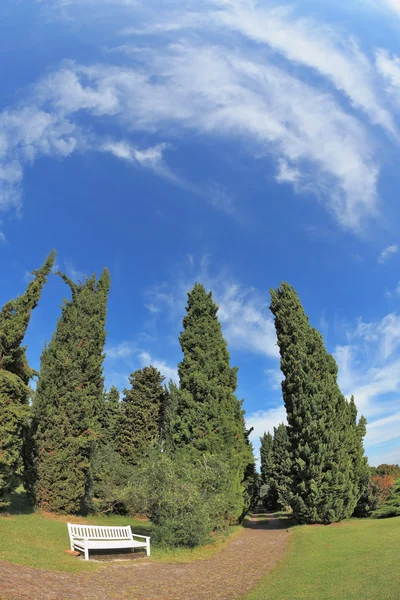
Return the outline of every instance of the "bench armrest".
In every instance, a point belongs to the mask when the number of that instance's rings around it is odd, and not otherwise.
[[[133,533],[132,532],[132,536],[135,537],[144,538],[142,539],[150,540],[150,536],[145,536]]]

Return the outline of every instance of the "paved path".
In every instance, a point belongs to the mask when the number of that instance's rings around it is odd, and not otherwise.
[[[188,600],[239,600],[257,584],[258,580],[271,570],[283,555],[290,535],[280,521],[269,514],[268,521],[263,520],[257,521],[257,516],[253,517],[241,535],[230,543],[225,548],[209,559],[187,564],[158,563],[143,559],[116,565],[106,565],[100,572],[75,574],[45,571],[0,561],[0,600]]]

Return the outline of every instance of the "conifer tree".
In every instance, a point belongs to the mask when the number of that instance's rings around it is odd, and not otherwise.
[[[155,367],[149,366],[131,373],[130,380],[131,388],[125,389],[121,404],[121,417],[118,436],[118,450],[130,465],[136,464],[139,458],[143,456],[150,443],[155,442],[161,442],[161,433],[167,393],[163,385],[165,379]]]
[[[272,484],[275,490],[277,503],[281,509],[291,505],[291,476],[292,464],[289,440],[287,428],[282,422],[276,429],[274,426],[274,433],[272,445],[272,463],[273,465]]]
[[[33,406],[32,441],[32,461],[28,479],[29,489],[37,505],[46,510],[67,513],[86,513],[91,505],[91,462],[99,432],[99,423],[103,398],[103,372],[102,367],[104,355],[106,307],[110,284],[109,272],[105,270],[97,281],[95,275],[77,285],[64,275],[60,274],[71,290],[72,298],[64,301],[62,313],[51,341],[42,354],[40,376]]]
[[[264,433],[260,440],[261,444],[260,449],[261,474],[263,484],[268,484],[273,471],[273,461],[272,457],[273,439],[272,435],[268,432],[269,433]]]
[[[0,463],[0,507],[7,505],[7,496],[18,484],[23,472],[23,431],[27,423],[30,392],[28,385],[35,372],[27,365],[26,349],[21,345],[27,329],[32,311],[38,304],[43,287],[53,266],[56,252],[52,252],[39,270],[33,272],[34,279],[29,284],[24,294],[6,303],[0,313]]]
[[[197,283],[188,295],[187,312],[183,320],[183,331],[180,337],[183,359],[178,368],[180,387],[172,431],[172,440],[175,448],[183,448],[188,455],[194,457],[207,453],[223,456],[231,467],[232,479],[232,493],[243,500],[243,483],[245,470],[253,460],[251,447],[246,441],[246,430],[241,402],[235,396],[237,384],[237,369],[230,366],[230,357],[217,315],[218,307],[213,300],[211,293],[207,293],[203,285]],[[237,518],[241,513],[243,508],[239,500],[236,508]]]
[[[354,446],[356,427],[350,418],[350,405],[341,393],[337,383],[337,366],[333,357],[326,351],[321,334],[311,327],[295,290],[288,283],[283,283],[278,289],[271,291],[271,309],[274,316],[281,358],[281,369],[285,377],[282,388],[289,426],[288,431],[292,457],[292,505],[294,516],[298,522],[317,523],[329,523],[351,516],[360,496],[359,481],[354,478],[354,460],[351,455],[351,450]]]
[[[105,395],[104,409],[101,421],[102,429],[102,436],[105,443],[109,443],[113,448],[115,445],[115,441],[118,436],[121,418],[122,416],[119,390],[113,385]]]

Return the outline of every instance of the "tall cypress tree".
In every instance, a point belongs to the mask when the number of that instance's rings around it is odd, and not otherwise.
[[[139,458],[143,456],[150,443],[157,441],[161,442],[161,433],[167,393],[163,385],[165,379],[155,367],[149,366],[132,373],[130,377],[130,388],[124,390],[124,395],[121,402],[121,417],[117,442],[118,450],[128,463],[133,465],[137,463]]]
[[[111,386],[109,392],[105,393],[105,401],[103,407],[103,413],[101,418],[102,436],[105,443],[109,443],[113,447],[115,447],[115,441],[118,436],[121,418],[122,416],[119,390],[115,386]]]
[[[25,293],[17,298],[6,303],[0,313],[0,462],[0,507],[8,504],[7,495],[17,486],[23,471],[23,431],[27,422],[30,391],[28,385],[35,372],[27,365],[26,349],[21,345],[27,329],[32,311],[38,304],[43,287],[53,266],[56,252],[52,252],[39,270],[33,272],[34,279],[29,284]]]
[[[274,426],[274,433],[272,445],[272,458],[273,468],[272,483],[275,490],[277,504],[282,508],[289,506],[291,502],[291,477],[292,463],[290,451],[290,446],[287,427],[282,422],[276,429]]]
[[[341,393],[337,383],[337,366],[333,357],[326,351],[321,334],[311,327],[295,290],[286,282],[277,289],[271,291],[271,309],[274,316],[281,358],[281,369],[285,377],[282,388],[289,426],[288,431],[292,457],[292,505],[294,516],[299,522],[318,523],[329,523],[351,516],[360,496],[359,481],[354,478],[354,461],[350,454],[354,443],[356,426],[351,421],[349,404]]]
[[[264,434],[260,439],[261,444],[260,449],[261,475],[263,484],[267,484],[270,478],[273,471],[273,461],[272,457],[273,437],[269,432]]]
[[[105,331],[106,307],[110,284],[109,272],[105,270],[98,280],[94,276],[77,285],[64,275],[60,275],[71,289],[72,297],[70,301],[65,300],[55,334],[42,354],[40,376],[33,406],[32,441],[33,460],[29,478],[30,488],[37,505],[47,510],[68,513],[87,512],[91,504],[91,461],[99,433],[99,422],[103,397],[103,352],[106,335]]]
[[[239,497],[243,490],[244,471],[253,460],[251,446],[246,443],[246,430],[241,402],[235,396],[237,384],[237,369],[230,366],[230,357],[217,315],[218,307],[213,300],[211,293],[207,293],[203,285],[197,283],[188,295],[187,312],[183,320],[183,331],[180,337],[183,359],[178,368],[180,384],[172,435],[175,448],[183,448],[185,452],[192,456],[198,456],[205,453],[216,454],[226,459],[232,470],[232,491]],[[237,506],[238,517],[243,507]]]

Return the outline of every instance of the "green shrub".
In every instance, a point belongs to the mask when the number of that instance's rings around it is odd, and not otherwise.
[[[397,479],[395,485],[395,487],[386,503],[376,509],[372,512],[371,517],[379,519],[400,516],[400,479]]]
[[[228,523],[228,519],[237,500],[236,495],[231,493],[231,475],[227,466],[216,457],[206,456],[193,460],[181,455],[174,455],[173,459],[165,454],[161,454],[154,451],[135,468],[133,477],[124,495],[127,508],[130,514],[142,513],[149,516],[154,526],[154,540],[163,545],[193,547],[210,541],[210,534],[225,529]]]

